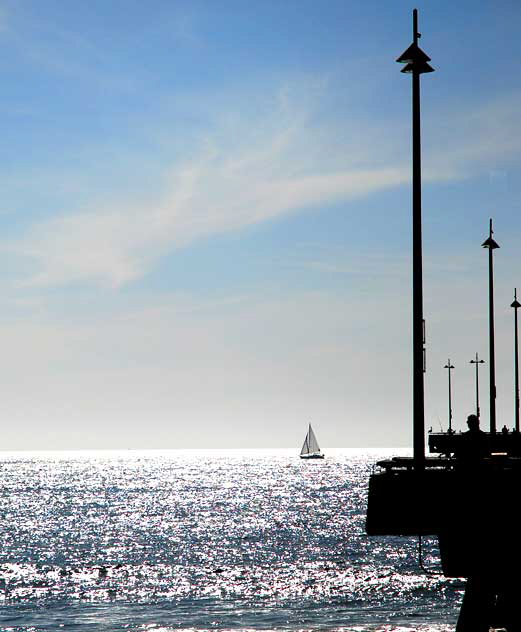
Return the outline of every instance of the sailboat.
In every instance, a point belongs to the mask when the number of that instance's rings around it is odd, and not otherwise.
[[[305,459],[322,459],[325,457],[321,452],[316,438],[310,423],[308,429],[300,454],[300,458]]]

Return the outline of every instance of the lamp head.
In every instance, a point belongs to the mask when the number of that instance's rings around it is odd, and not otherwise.
[[[419,74],[434,72],[434,68],[426,62],[420,62],[414,63],[410,62],[412,63],[407,63],[405,67],[400,72],[407,74],[411,74],[415,72]]]
[[[420,74],[433,72],[434,70],[428,63],[431,59],[418,45],[417,41],[421,35],[418,31],[418,13],[417,9],[413,9],[413,43],[395,60],[399,63],[407,64],[400,72],[407,73],[415,73]]]
[[[483,248],[487,248],[491,250],[495,249],[500,248],[500,247],[495,240],[492,237],[488,237],[482,245]]]
[[[403,63],[410,64],[408,63],[428,62],[432,59],[415,43],[413,43],[395,60],[399,63]]]

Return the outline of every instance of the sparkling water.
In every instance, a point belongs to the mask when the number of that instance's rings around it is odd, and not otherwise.
[[[453,631],[465,582],[442,577],[435,540],[424,541],[423,560],[429,574],[419,569],[417,538],[368,537],[364,530],[368,478],[375,460],[392,454],[384,451],[325,450],[325,460],[305,461],[298,459],[298,450],[5,453],[0,458],[1,504],[0,629],[14,631],[63,630],[151,630],[157,631],[254,630],[420,631],[443,632]]]

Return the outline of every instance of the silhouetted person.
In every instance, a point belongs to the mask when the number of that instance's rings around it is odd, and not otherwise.
[[[486,434],[480,428],[479,423],[480,425],[479,418],[474,414],[470,414],[467,419],[468,430],[462,434],[463,440],[461,446],[461,450],[457,455],[459,458],[474,462],[480,459],[487,455],[486,438]]]
[[[470,414],[467,418],[468,431],[465,432],[466,435],[475,435],[484,434],[480,427],[480,422],[478,417],[474,414]]]
[[[508,428],[504,425],[501,432],[502,432],[503,436],[504,435],[508,434]]]

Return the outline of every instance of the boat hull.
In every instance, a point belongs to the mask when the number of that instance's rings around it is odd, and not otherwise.
[[[307,455],[300,455],[300,458],[303,459],[309,460],[310,459],[324,459],[325,457],[325,455],[321,454],[311,454]]]

